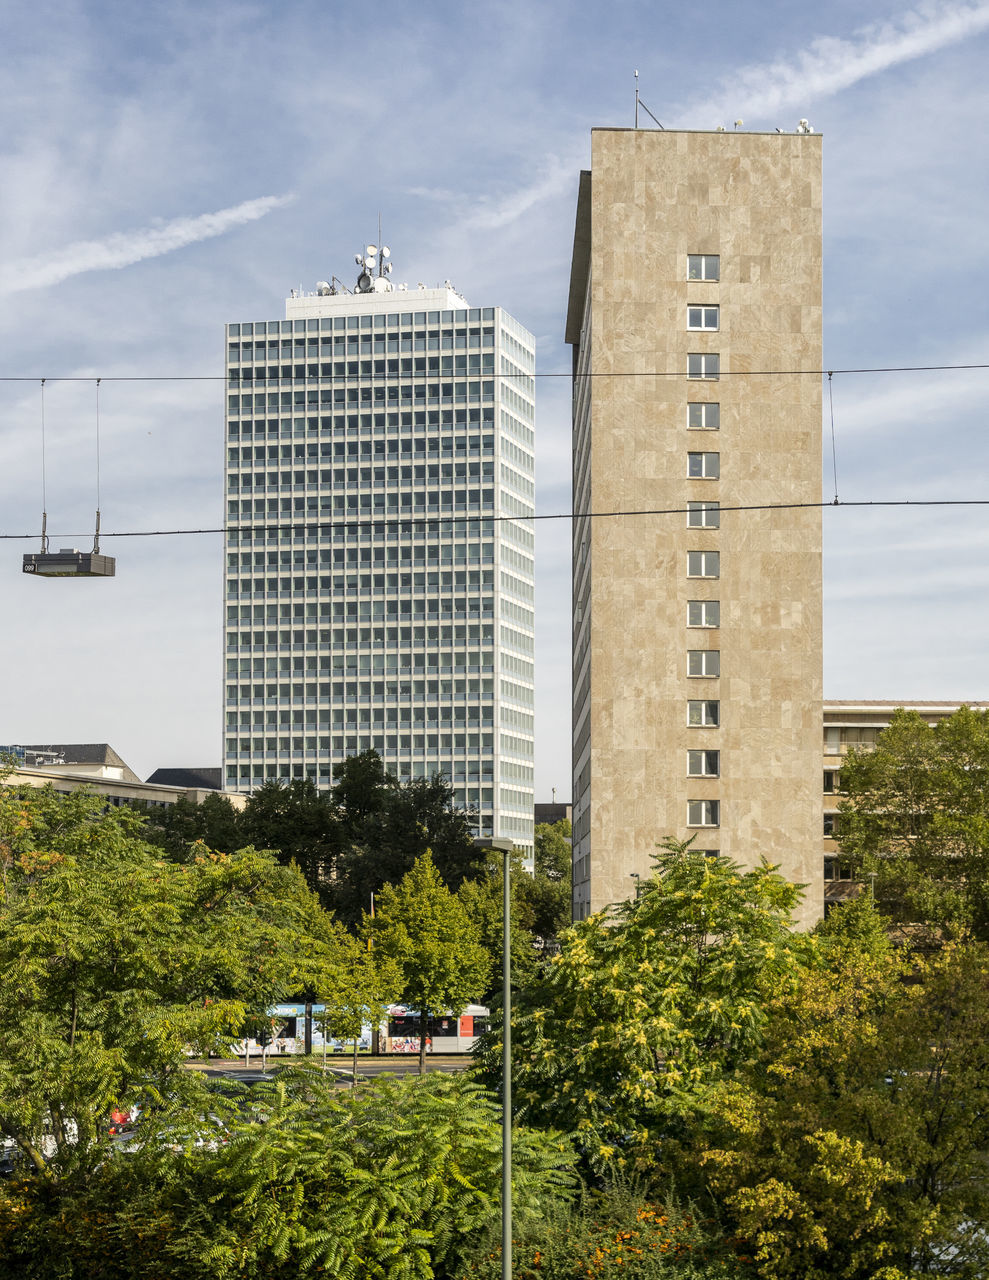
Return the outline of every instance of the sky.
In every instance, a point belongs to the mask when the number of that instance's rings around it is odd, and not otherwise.
[[[383,227],[398,281],[452,282],[473,306],[503,305],[536,335],[541,374],[570,370],[563,338],[578,172],[588,164],[591,127],[632,125],[635,69],[643,102],[666,127],[792,129],[803,116],[824,136],[825,368],[834,370],[989,363],[989,238],[985,233],[989,156],[989,3],[822,3],[815,7],[716,0],[697,6],[567,0],[354,5],[298,0],[275,3],[42,1],[8,8],[0,57],[0,87],[7,123],[0,146],[0,743],[110,742],[143,778],[157,767],[221,763],[221,538],[217,534],[122,537],[107,534],[218,527],[222,520],[223,323],[280,316],[289,290],[353,272],[353,255]],[[826,698],[986,699],[984,657],[989,626],[989,532],[980,506],[838,506],[824,510]],[[986,498],[988,369],[834,375],[822,470],[825,497],[850,504],[898,500],[925,503]],[[569,524],[563,520],[537,525],[536,799],[570,798]],[[570,501],[569,383],[558,375],[537,383],[537,512],[567,513]],[[44,491],[52,546],[90,546],[98,490],[106,551],[118,558],[114,580],[39,580],[20,573],[21,554],[36,549]]]

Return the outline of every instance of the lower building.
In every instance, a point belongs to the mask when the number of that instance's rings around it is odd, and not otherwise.
[[[834,832],[840,808],[841,770],[842,760],[850,750],[870,750],[875,747],[880,734],[889,724],[895,711],[902,709],[918,713],[931,726],[952,715],[964,705],[979,711],[989,711],[989,701],[858,701],[826,700],[823,705],[823,777],[822,840],[824,895],[824,911],[858,893],[861,887],[852,877],[850,869],[842,864]]]
[[[153,808],[167,808],[182,799],[199,804],[209,795],[217,793],[220,769],[178,770],[158,770],[148,782],[143,782],[108,743],[93,744],[0,745],[0,756],[7,756],[13,766],[8,782],[38,788],[50,785],[58,794],[70,794],[86,787],[103,797],[112,806],[135,804]],[[246,805],[246,797],[236,793],[224,793],[234,808],[241,811]],[[173,775],[167,782],[163,775]]]

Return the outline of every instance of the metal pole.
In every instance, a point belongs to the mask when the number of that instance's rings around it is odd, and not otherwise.
[[[502,1280],[512,1280],[512,1102],[511,1081],[512,1061],[511,1038],[511,858],[514,851],[514,842],[506,837],[478,837],[473,842],[476,849],[502,852],[503,859],[503,1053],[502,1076],[502,1253],[501,1272]]]
[[[502,1171],[502,1280],[512,1280],[512,1106],[511,1083],[512,1078],[511,1019],[511,853],[505,848],[503,855],[503,1057]]]

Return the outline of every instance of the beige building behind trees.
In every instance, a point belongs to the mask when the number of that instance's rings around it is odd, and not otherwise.
[[[808,886],[804,924],[819,917],[823,897],[820,817],[822,692],[821,577],[821,307],[821,139],[818,135],[593,130],[591,170],[581,174],[566,337],[573,349],[574,542],[573,767],[574,912],[577,919],[634,893],[635,877],[648,874],[656,842],[675,836],[752,866],[765,857]]]

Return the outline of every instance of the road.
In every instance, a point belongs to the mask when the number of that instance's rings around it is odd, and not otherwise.
[[[417,1074],[419,1064],[418,1055],[391,1054],[374,1056],[362,1055],[358,1060],[358,1079],[367,1079],[386,1074],[397,1075]],[[199,1061],[186,1063],[187,1068],[203,1071],[206,1075],[215,1078],[229,1078],[247,1081],[262,1078],[260,1059],[253,1056],[250,1067],[246,1066],[243,1059]],[[467,1069],[473,1064],[470,1055],[430,1055],[426,1059],[426,1072],[455,1072]],[[311,1058],[278,1056],[267,1059],[267,1071],[270,1075],[283,1065],[307,1063],[317,1067],[322,1066],[323,1058],[315,1052]],[[351,1081],[352,1058],[333,1055],[326,1058],[327,1071],[332,1073],[343,1082]]]

